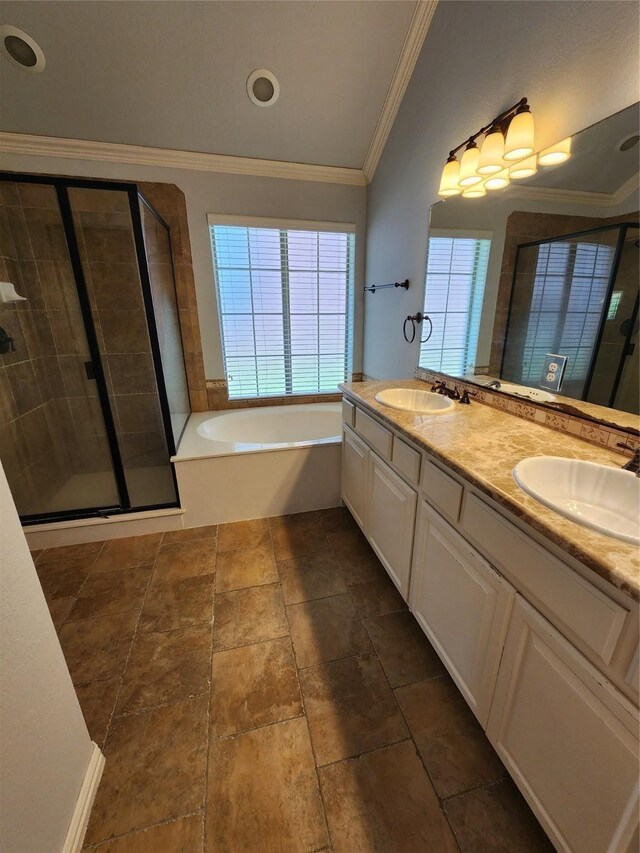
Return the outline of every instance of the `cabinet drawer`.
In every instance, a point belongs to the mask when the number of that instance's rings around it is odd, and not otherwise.
[[[463,492],[462,485],[440,470],[437,466],[425,459],[423,463],[422,484],[422,492],[429,502],[451,520],[458,522]]]
[[[343,399],[342,402],[342,419],[344,423],[351,427],[355,426],[354,425],[355,406],[347,400]]]
[[[359,409],[355,409],[355,430],[380,454],[390,460],[393,436],[391,432],[379,424],[372,418]]]
[[[564,631],[586,645],[606,664],[610,663],[629,611],[615,602],[528,537],[474,495],[468,493],[462,517],[462,528],[490,559],[505,570],[533,603]]]
[[[393,442],[392,461],[396,468],[402,473],[413,483],[417,485],[419,483],[421,456],[419,452],[400,439],[396,435]]]

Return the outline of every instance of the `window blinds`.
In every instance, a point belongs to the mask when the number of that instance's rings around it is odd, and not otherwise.
[[[335,392],[338,384],[351,374],[354,251],[355,235],[348,232],[289,227],[259,227],[251,225],[212,223],[210,230],[222,334],[225,367],[230,398],[262,397]]]
[[[429,340],[421,345],[419,366],[454,374],[463,373],[473,367],[475,363],[485,282],[491,241],[472,237],[447,237],[433,236],[429,238],[426,276],[424,312],[432,319],[433,331]]]

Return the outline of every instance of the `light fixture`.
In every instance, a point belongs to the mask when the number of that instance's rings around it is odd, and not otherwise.
[[[482,178],[477,172],[480,152],[476,144],[473,140],[469,140],[461,158],[460,165],[460,175],[458,185],[463,188],[472,186],[481,182]]]
[[[0,302],[5,303],[15,303],[23,301],[27,301],[26,298],[18,294],[13,283],[10,282],[0,281]]]
[[[467,198],[477,198],[484,197],[486,194],[485,186],[482,183],[471,186],[468,187],[462,191],[462,197]]]
[[[503,169],[502,171],[490,176],[484,181],[484,185],[487,190],[491,190],[502,189],[509,185],[510,181],[508,169]]]
[[[458,184],[460,173],[460,164],[454,154],[451,154],[448,159],[443,169],[438,195],[444,198],[460,194],[461,190]]]
[[[522,179],[531,176],[537,172],[537,159],[535,155],[533,155],[509,167],[509,175],[510,179]]]
[[[482,143],[477,171],[481,175],[488,175],[499,172],[503,167],[504,144],[505,144],[504,136],[499,125],[493,125]]]
[[[538,165],[546,166],[559,164],[569,159],[571,155],[571,137],[569,137],[544,150],[538,155]]]
[[[529,105],[525,102],[519,106],[509,124],[505,141],[505,147],[504,160],[509,161],[520,160],[534,153],[534,124]]]
[[[278,99],[280,90],[279,83],[275,75],[270,71],[266,69],[256,69],[249,76],[246,83],[247,93],[251,101],[256,105],[260,107],[268,107],[273,105]]]
[[[21,29],[10,25],[1,25],[0,30],[0,53],[11,63],[22,70],[32,73],[39,73],[43,71],[45,66],[45,59],[43,51],[34,39]]]

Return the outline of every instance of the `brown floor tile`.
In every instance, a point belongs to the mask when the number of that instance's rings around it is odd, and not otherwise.
[[[329,551],[329,547],[327,538],[321,523],[315,515],[302,514],[303,517],[285,517],[271,526],[271,533],[275,555],[278,561]]]
[[[330,533],[347,529],[359,529],[349,510],[345,507],[334,507],[318,511],[318,515],[326,533]]]
[[[235,736],[212,741],[210,751],[206,827],[207,849],[213,851],[276,851],[282,853],[319,850],[328,842],[306,722],[303,717]]]
[[[452,680],[447,676],[441,678],[409,685],[396,689],[396,695],[438,795],[443,799],[486,783],[504,778],[505,770],[479,724]]]
[[[197,539],[215,537],[217,534],[217,525],[204,526],[192,528],[187,528],[164,532],[162,541],[162,545],[176,544]]]
[[[270,545],[259,545],[259,546],[220,553],[217,558],[215,586],[217,592],[223,592],[266,584],[273,583],[279,580],[273,550]]]
[[[92,812],[85,842],[91,844],[157,823],[193,813],[202,807],[203,799],[207,741],[207,697],[200,697],[142,713],[121,717],[113,721],[105,748],[105,769]]]
[[[155,562],[153,583],[176,581],[188,577],[214,574],[216,565],[215,538],[210,537],[172,545],[164,545],[160,548]]]
[[[442,676],[446,670],[412,614],[408,610],[364,620],[365,626],[373,642],[383,667],[392,687],[397,687],[414,682]]]
[[[374,851],[396,853],[454,853],[457,848],[432,786],[411,741],[406,741],[367,754],[319,769],[320,780],[333,849],[337,853],[370,853]]]
[[[65,623],[60,630],[59,638],[72,679],[75,684],[83,683],[122,674],[138,619],[138,613],[132,612],[91,619],[81,620]]]
[[[139,625],[139,632],[150,633],[194,626],[211,622],[213,618],[214,574],[185,578],[168,582],[151,582],[144,604]]]
[[[52,599],[47,602],[52,620],[57,632],[58,631],[66,619],[76,599],[73,597],[65,597]]]
[[[152,571],[151,566],[108,572],[91,572],[84,584],[67,618],[74,620],[132,611],[139,611],[142,605]]]
[[[48,601],[60,598],[76,597],[91,569],[93,558],[89,560],[74,560],[67,563],[63,562],[36,566],[37,574],[45,596]]]
[[[349,590],[362,617],[369,617],[381,615],[407,609],[407,605],[384,569],[383,571],[379,572],[371,580],[350,585]]]
[[[295,717],[303,713],[302,705],[291,644],[289,637],[214,653],[212,663],[211,704],[211,733],[216,736],[224,736]]]
[[[385,571],[364,536],[359,529],[343,529],[328,534],[329,543],[342,570],[343,575],[348,583],[354,583],[368,581],[375,578],[381,572]]]
[[[114,709],[118,691],[121,681],[119,677],[95,681],[76,687],[76,694],[91,738],[101,749],[105,739],[109,722]]]
[[[270,584],[257,587],[216,594],[214,602],[215,614],[213,650],[221,650],[285,636],[289,633],[282,594],[279,584]]]
[[[350,596],[346,594],[309,602],[292,605],[287,608],[297,665],[301,668],[350,656],[371,651],[371,643]]]
[[[196,627],[152,634],[139,634],[134,641],[124,676],[117,709],[118,714],[156,706],[185,699],[208,691],[211,653],[211,626],[204,625]]]
[[[284,599],[286,604],[293,604],[346,593],[348,591],[340,569],[333,555],[329,552],[317,554],[278,562],[278,570],[282,586]]]
[[[95,542],[83,543],[53,548],[42,549],[37,560],[39,568],[50,565],[59,565],[63,563],[67,564],[73,562],[92,563],[98,556],[103,546],[103,541]]]
[[[156,826],[110,841],[98,845],[92,849],[99,853],[199,853],[203,846],[203,815],[194,815]]]
[[[409,733],[395,698],[382,669],[375,655],[363,655],[308,668],[300,672],[300,679],[308,722],[317,763],[321,765],[330,763],[407,738]]]
[[[552,853],[553,848],[526,802],[510,778],[497,785],[475,790],[446,801],[444,807],[462,853],[503,853],[510,850],[519,853]]]
[[[94,565],[94,571],[109,571],[137,566],[153,561],[157,554],[163,534],[159,533],[108,540]]]
[[[270,543],[269,524],[267,519],[254,519],[252,520],[222,524],[218,526],[217,547],[218,552],[254,547],[261,544],[266,544]]]

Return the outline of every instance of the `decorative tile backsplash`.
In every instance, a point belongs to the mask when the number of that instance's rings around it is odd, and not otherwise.
[[[592,444],[607,447],[617,452],[630,456],[634,450],[640,447],[640,437],[604,424],[595,423],[560,412],[554,412],[533,401],[520,401],[488,389],[480,388],[473,383],[448,376],[439,372],[418,367],[415,371],[415,378],[430,383],[442,380],[468,391],[474,400],[548,427],[557,431],[571,434]],[[627,445],[628,450],[618,447],[619,442]]]

